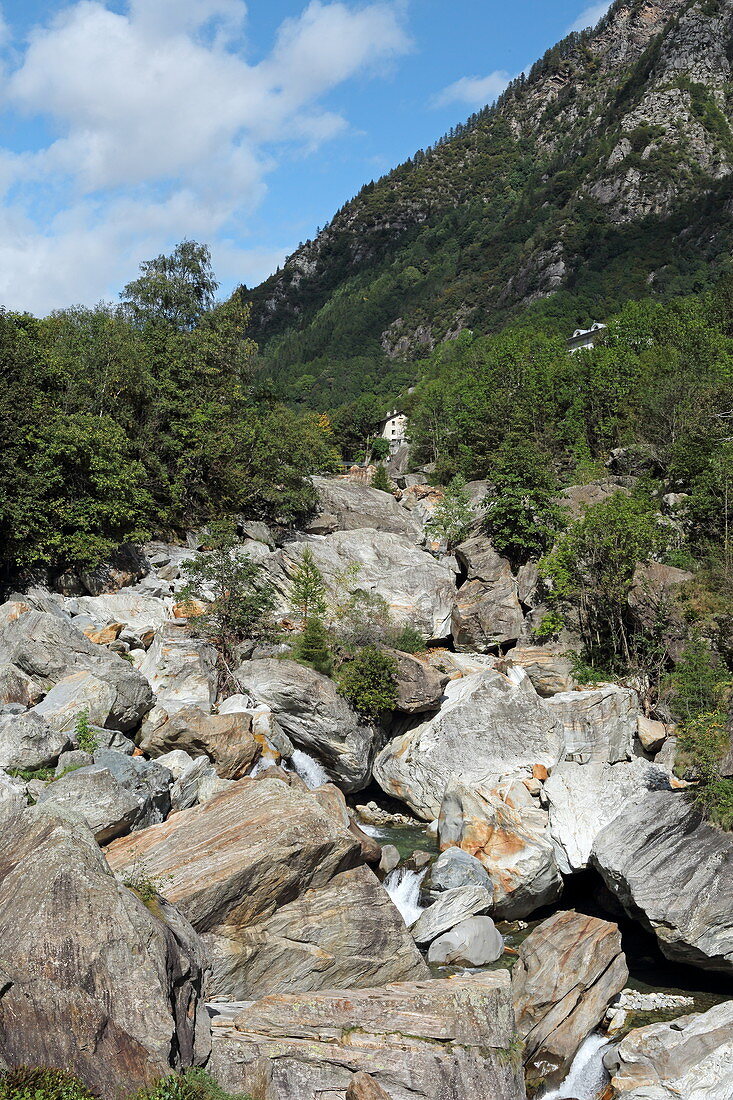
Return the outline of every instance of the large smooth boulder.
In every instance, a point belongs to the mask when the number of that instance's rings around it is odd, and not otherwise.
[[[733,1001],[726,1001],[704,1013],[685,1016],[668,1023],[654,1024],[634,1030],[627,1035],[618,1047],[611,1085],[615,1100],[733,1100]]]
[[[428,952],[428,962],[433,965],[464,965],[474,967],[486,966],[496,961],[502,956],[504,948],[503,937],[489,916],[475,916],[461,922],[432,942]]]
[[[353,587],[382,597],[386,601],[396,625],[413,625],[428,639],[440,640],[450,637],[455,596],[455,574],[448,564],[439,561],[416,546],[415,540],[404,536],[366,529],[355,531],[342,531],[323,537],[311,537],[306,542],[289,543],[274,557],[284,572],[278,582],[276,569],[272,576],[283,590],[283,607],[287,612],[290,585],[289,578],[299,563],[304,547],[309,547],[330,591],[335,595],[340,585],[340,580],[349,568],[358,567]]]
[[[128,1094],[177,1068],[205,1063],[210,1047],[210,1029],[203,997],[206,962],[203,946],[187,921],[163,899],[155,901],[155,912],[113,877],[87,825],[48,807],[34,807],[3,814],[0,832],[0,936],[3,946],[0,968],[0,1064],[68,1068],[98,1095]]]
[[[430,943],[442,933],[451,929],[466,919],[489,910],[492,903],[492,896],[489,890],[481,886],[464,886],[442,892],[438,897],[420,916],[412,928],[412,934],[416,942],[422,944]]]
[[[345,985],[367,983],[368,972],[378,970],[382,979],[424,974],[424,966],[399,917],[377,879],[362,866],[359,840],[334,820],[309,793],[276,779],[241,780],[203,805],[177,813],[163,823],[112,843],[105,851],[112,868],[122,875],[141,860],[151,876],[162,880],[166,897],[176,904],[206,938],[213,960],[212,994],[247,998],[253,990],[279,987],[287,982],[310,989],[328,983],[329,974],[338,974]],[[339,876],[356,868],[361,873],[348,879]],[[367,910],[379,915],[380,933]],[[279,975],[274,962],[283,967]]]
[[[362,987],[389,982],[427,977],[428,971],[400,915],[373,872],[364,865],[341,872],[324,886],[311,888],[267,918],[231,934],[227,927],[204,936],[214,965],[213,990],[225,990],[228,997],[238,999],[261,997],[272,993],[342,987]]]
[[[241,1006],[234,1020],[213,1021],[213,1047],[210,1071],[229,1093],[267,1096],[269,1100],[315,1100],[346,1095],[355,1076],[369,1074],[391,1100],[525,1100],[521,1068],[513,1057],[514,1027],[508,975],[503,972],[393,985],[365,990],[343,989],[304,994],[281,994]]]
[[[163,709],[168,716],[185,706],[196,705],[208,713],[216,698],[218,681],[216,650],[203,640],[191,636],[186,622],[182,620],[167,621],[157,633],[140,667],[141,672],[145,676],[156,695],[156,709]]]
[[[109,692],[109,711],[104,726],[123,731],[137,727],[153,705],[154,699],[149,685],[136,669],[116,654],[91,642],[67,620],[48,612],[30,611],[0,628],[0,663],[8,663],[24,672],[48,692],[73,674],[89,673],[108,686]]]
[[[511,642],[516,642],[520,635],[524,618],[518,595],[518,583],[512,572],[509,561],[498,554],[484,535],[476,535],[456,547],[455,555],[466,576],[466,580],[458,591],[453,635],[456,645],[472,651],[486,652]]]
[[[629,975],[617,925],[570,911],[557,913],[534,929],[518,949],[518,958],[512,973],[512,989],[518,1033],[524,1041],[524,1060],[528,1084],[554,1086],[562,1080],[583,1041],[603,1019],[610,1001],[623,989]]]
[[[330,530],[352,531],[367,528],[403,536],[418,543],[424,535],[422,524],[405,509],[400,506],[391,494],[342,478],[334,479],[314,476],[313,483],[318,495],[320,514],[315,520],[319,531]]]
[[[103,624],[117,623],[123,625],[127,630],[141,639],[146,640],[171,617],[171,602],[134,588],[125,588],[116,592],[97,596],[82,596],[73,601],[79,614],[89,616],[96,622]]]
[[[30,711],[24,714],[0,715],[0,769],[24,769],[33,770],[55,764],[62,752],[71,746],[68,734],[55,731],[39,716]]]
[[[239,779],[249,772],[260,754],[264,744],[253,733],[252,715],[244,711],[227,714],[209,715],[196,706],[185,706],[178,710],[165,722],[156,728],[144,731],[139,743],[140,748],[150,756],[157,757],[174,750],[182,750],[195,757],[204,755],[213,762],[217,773],[221,779]]]
[[[430,871],[430,885],[433,890],[448,890],[463,886],[472,885],[490,888],[491,884],[487,871],[476,857],[459,847],[449,847],[439,855],[432,865]]]
[[[626,811],[627,804],[635,804],[642,800],[650,790],[670,789],[670,777],[666,769],[640,758],[628,762],[580,764],[568,761],[561,762],[543,786],[549,803],[550,834],[559,868],[564,875],[587,868],[595,839],[610,821]]]
[[[583,764],[600,762],[615,763],[631,759],[639,712],[638,697],[633,690],[609,683],[590,688],[556,694],[546,700],[545,704],[563,725],[566,745],[566,758]]]
[[[170,790],[173,775],[164,768],[140,758],[134,758],[109,750],[102,750],[97,753],[93,764],[71,770],[48,784],[38,799],[39,804],[52,804],[75,812],[85,820],[99,844],[104,844],[131,831],[148,827],[165,819],[171,805]]]
[[[329,776],[346,790],[359,790],[368,784],[378,733],[374,726],[363,721],[338,691],[332,679],[291,660],[264,659],[244,662],[236,671],[237,681],[256,701],[267,705],[288,737],[297,745],[312,753],[321,761]]]
[[[487,668],[447,684],[445,700],[439,712],[390,742],[376,757],[373,776],[385,792],[404,801],[424,820],[433,821],[438,817],[447,787],[453,775],[459,775],[466,784],[480,780],[486,782],[510,774],[530,773],[534,765],[543,765],[550,771],[564,755],[563,727],[540,700],[528,679],[517,682],[492,669]]]
[[[493,916],[502,919],[520,919],[558,898],[562,890],[562,881],[550,836],[548,814],[538,804],[521,781],[508,782],[497,787],[479,783],[466,784],[456,779],[448,785],[440,813],[438,832],[441,851],[456,846],[476,857],[487,871],[491,882]]]
[[[601,874],[606,884],[628,913],[655,933],[662,952],[669,959],[729,974],[733,974],[733,877],[727,869],[733,867],[733,836],[706,823],[685,791],[649,792],[643,800],[612,820],[595,839],[590,862]]]

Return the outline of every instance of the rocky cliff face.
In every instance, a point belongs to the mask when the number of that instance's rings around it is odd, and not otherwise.
[[[405,340],[396,352],[404,356],[423,354],[426,344],[466,327],[484,328],[497,314],[573,284],[584,264],[593,263],[602,247],[612,255],[635,244],[624,237],[625,229],[649,219],[676,219],[658,230],[669,247],[715,254],[724,247],[725,199],[718,200],[733,167],[733,133],[730,128],[733,0],[618,0],[596,30],[567,37],[506,91],[494,109],[482,112],[456,135],[399,167],[348,203],[318,237],[295,252],[280,272],[251,293],[256,336],[265,341],[297,320],[301,331],[322,308],[333,309],[333,294],[355,285],[354,315],[365,339],[395,355],[394,332],[421,333],[421,340]],[[308,328],[304,360],[332,350],[316,324]],[[638,263],[647,265],[648,285],[653,285],[664,265],[639,249]],[[387,270],[395,281],[386,302],[372,282]],[[716,197],[712,211],[701,212],[708,196]],[[368,293],[369,315],[357,316]],[[693,198],[697,209],[687,212],[684,204]],[[425,270],[412,266],[422,254]]]

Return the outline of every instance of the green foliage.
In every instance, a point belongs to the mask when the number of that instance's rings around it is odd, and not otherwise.
[[[410,654],[422,652],[426,649],[426,640],[423,634],[419,630],[407,624],[386,634],[385,641],[392,649]]]
[[[704,815],[712,822],[727,830],[733,829],[733,781],[721,776],[721,764],[730,747],[730,732],[726,725],[726,718],[720,711],[699,714],[685,722],[679,733],[678,746],[677,770],[697,782],[697,786],[691,790],[691,797]]]
[[[88,710],[84,709],[77,715],[75,725],[74,738],[77,748],[82,751],[93,754],[99,746],[99,739],[90,726]]]
[[[145,860],[135,852],[133,860],[127,870],[122,884],[135,892],[143,903],[154,911],[158,901],[158,895],[162,894],[167,880],[166,876],[157,876],[151,872]]]
[[[305,621],[304,629],[298,637],[293,648],[293,654],[297,660],[309,666],[324,675],[330,676],[333,671],[333,658],[329,637],[322,619],[312,611]]]
[[[554,607],[573,612],[586,651],[593,665],[613,668],[620,663],[628,668],[633,665],[633,646],[628,620],[628,595],[636,566],[663,550],[667,536],[657,522],[655,510],[649,501],[619,493],[589,508],[583,517],[568,528],[550,554],[540,564],[549,585],[548,599]]]
[[[371,480],[371,487],[388,493],[392,493],[392,485],[384,465],[380,462],[377,466]]]
[[[126,306],[73,307],[42,319],[0,311],[0,453],[0,568],[6,577],[17,570],[47,565],[53,573],[72,566],[95,567],[122,542],[145,540],[151,531],[179,530],[226,514],[286,525],[300,521],[314,509],[317,499],[308,475],[335,470],[338,460],[329,419],[295,412],[276,401],[255,375],[256,345],[247,337],[248,311],[239,294],[226,303],[213,304],[215,285],[205,247],[186,241],[171,255],[143,265],[143,276],[125,290]]]
[[[474,518],[470,502],[471,498],[467,491],[465,478],[457,474],[448,484],[432,515],[426,525],[427,530],[439,539],[444,539],[450,550],[465,539],[470,532]]]
[[[729,678],[729,674],[712,649],[709,641],[694,633],[683,649],[680,660],[675,666],[668,680],[673,711],[678,718],[684,722],[691,722],[699,713],[709,713],[715,711],[720,702],[721,690]]]
[[[86,1087],[80,1079],[69,1072],[50,1068],[21,1066],[0,1071],[0,1100],[98,1100],[97,1096]],[[251,1100],[250,1095],[241,1095],[236,1098],[225,1092],[209,1074],[198,1068],[190,1068],[181,1073],[161,1078],[151,1087],[140,1090],[127,1100]]]
[[[373,438],[370,445],[371,459],[374,462],[381,463],[389,456],[390,450],[390,444],[389,440],[378,436]]]
[[[395,660],[375,646],[365,646],[351,659],[344,662],[337,675],[337,682],[340,693],[345,697],[362,717],[370,721],[377,721],[384,712],[394,709],[397,701],[397,669]]]
[[[301,618],[303,624],[306,628],[312,615],[322,620],[326,612],[326,600],[327,590],[321,573],[317,565],[311,548],[305,545],[298,564],[292,574],[290,589],[290,603]]]
[[[507,557],[515,567],[534,557],[538,557],[550,547],[564,523],[564,514],[557,501],[557,488],[551,465],[532,444],[519,440],[508,439],[499,450],[490,472],[495,489],[487,500],[484,527],[496,550]]]
[[[551,610],[543,615],[539,624],[532,629],[533,637],[540,643],[547,641],[557,636],[565,626],[565,621],[563,615],[557,610]]]
[[[238,542],[234,526],[230,522],[221,521],[211,525],[208,550],[199,553],[186,563],[187,584],[182,593],[182,599],[191,603],[199,601],[205,604],[205,610],[191,619],[191,629],[218,644],[225,661],[232,656],[236,644],[246,638],[262,636],[267,630],[268,616],[275,604],[274,590],[266,578],[262,565],[250,559]]]
[[[54,1069],[20,1066],[0,1072],[0,1100],[96,1100],[94,1094],[77,1078],[68,1072]]]

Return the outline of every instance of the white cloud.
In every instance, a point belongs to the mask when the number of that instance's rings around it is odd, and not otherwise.
[[[410,44],[399,17],[399,5],[376,1],[357,7],[342,0],[312,0],[300,15],[282,23],[269,55],[256,62],[246,59],[246,5],[239,0],[130,0],[124,14],[113,12],[100,0],[78,0],[47,25],[34,28],[24,52],[6,78],[5,97],[8,108],[49,126],[53,137],[39,150],[20,153],[0,149],[0,189],[7,196],[0,212],[0,303],[42,311],[76,300],[92,301],[134,275],[136,263],[184,236],[208,239],[216,254],[216,240],[227,240],[234,219],[243,224],[264,194],[267,176],[287,149],[316,147],[348,126],[344,117],[321,106],[323,97],[352,76],[371,73],[409,50]],[[262,264],[262,251],[247,262],[247,250],[229,244],[221,249],[229,264],[237,250],[243,266],[242,277]]]
[[[443,107],[459,104],[474,108],[482,106],[492,102],[505,90],[511,79],[510,74],[502,70],[497,70],[485,77],[464,77],[448,86],[432,99],[433,107]]]
[[[610,9],[612,0],[601,0],[601,2],[591,4],[582,11],[574,22],[568,28],[568,32],[583,30],[590,27],[594,27],[607,12]]]

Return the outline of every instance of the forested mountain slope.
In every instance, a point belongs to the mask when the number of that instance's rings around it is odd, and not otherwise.
[[[568,326],[610,313],[630,297],[679,294],[704,287],[731,244],[730,217],[732,196],[731,61],[733,54],[733,0],[618,0],[595,30],[570,35],[512,84],[493,109],[485,109],[452,134],[361,191],[314,240],[301,247],[275,276],[245,295],[253,304],[253,335],[264,348],[270,372],[287,395],[315,407],[334,406],[363,392],[390,394],[414,378],[404,361],[426,356],[436,343],[460,330],[493,331],[521,310],[548,331],[564,332]]]

